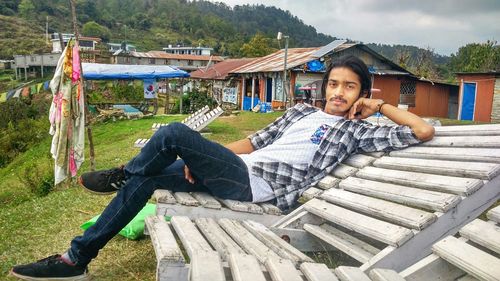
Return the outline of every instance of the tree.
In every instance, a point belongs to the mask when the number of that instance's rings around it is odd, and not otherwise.
[[[240,49],[241,54],[245,57],[261,57],[269,54],[277,50],[271,47],[271,39],[266,37],[261,33],[257,33],[248,43],[243,44],[243,45]]]
[[[28,19],[33,15],[35,11],[35,7],[32,1],[33,0],[22,0],[18,7],[18,9],[20,13],[23,18]]]
[[[82,34],[86,36],[92,36],[101,38],[104,41],[109,41],[110,36],[110,32],[107,27],[102,26],[95,22],[95,21],[91,21],[84,24],[82,30]]]
[[[432,48],[428,47],[425,49],[419,49],[419,51],[416,60],[416,66],[414,71],[417,76],[429,79],[434,79],[438,78],[436,67],[436,66],[432,60],[432,58],[434,55],[434,51]]]
[[[489,40],[485,43],[472,43],[462,47],[460,47],[457,53],[452,55],[450,66],[453,72],[480,72],[496,70],[496,71],[500,71],[500,47],[495,44],[498,42]]]

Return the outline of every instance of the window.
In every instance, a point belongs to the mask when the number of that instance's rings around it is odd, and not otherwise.
[[[188,66],[192,66],[193,65],[193,61],[192,60],[188,60],[188,64],[187,62]]]
[[[410,107],[415,107],[416,87],[416,82],[414,81],[403,81],[401,82],[400,91],[400,99],[399,103],[402,104],[407,105]]]
[[[155,64],[156,62],[155,63],[155,58],[150,58],[149,60],[149,64]]]

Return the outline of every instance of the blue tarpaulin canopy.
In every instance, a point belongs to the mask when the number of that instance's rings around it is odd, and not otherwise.
[[[166,65],[131,65],[109,64],[86,63],[82,63],[83,73],[84,80],[100,80],[123,79],[131,80],[133,79],[142,80],[147,79],[170,78],[183,78],[191,76],[188,73],[175,67]]]

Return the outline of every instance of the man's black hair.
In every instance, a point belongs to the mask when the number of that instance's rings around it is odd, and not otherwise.
[[[360,97],[362,96],[371,97],[371,76],[369,72],[368,68],[364,62],[360,59],[352,55],[347,55],[332,61],[324,75],[322,84],[321,88],[321,92],[323,100],[326,99],[326,88],[328,84],[330,73],[334,68],[347,68],[351,70],[358,75],[361,83],[361,88]],[[324,103],[326,106],[326,101]]]

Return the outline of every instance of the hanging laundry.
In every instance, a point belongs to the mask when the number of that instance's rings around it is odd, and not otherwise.
[[[15,90],[11,90],[7,92],[7,97],[6,98],[7,100],[13,97],[15,93]]]
[[[0,103],[6,102],[7,98],[7,92],[3,92],[5,93],[1,93],[0,96]]]
[[[54,170],[55,178],[55,184],[58,184],[69,176],[74,177],[84,160],[84,139],[85,133],[84,129],[85,123],[83,96],[81,94],[81,86],[80,79],[72,80],[80,74],[80,65],[73,65],[73,62],[79,60],[78,47],[73,48],[74,43],[70,41],[65,49],[58,62],[56,70],[53,78],[50,82],[50,86],[53,96],[53,101],[51,105],[49,117],[51,125],[49,133],[53,136],[51,147],[51,152],[52,156],[55,160],[55,166]]]
[[[33,95],[37,93],[38,93],[37,90],[37,89],[35,84],[31,86],[30,90],[30,94]]]
[[[21,92],[23,89],[24,88],[20,88],[16,90],[14,96],[13,94],[13,98],[20,98]]]
[[[37,87],[36,93],[40,93],[41,89],[43,85],[43,83],[39,83],[38,82]]]
[[[49,88],[49,81],[47,81],[43,83],[44,90],[48,90]]]
[[[29,97],[30,91],[29,87],[24,87],[22,90],[22,97]]]

